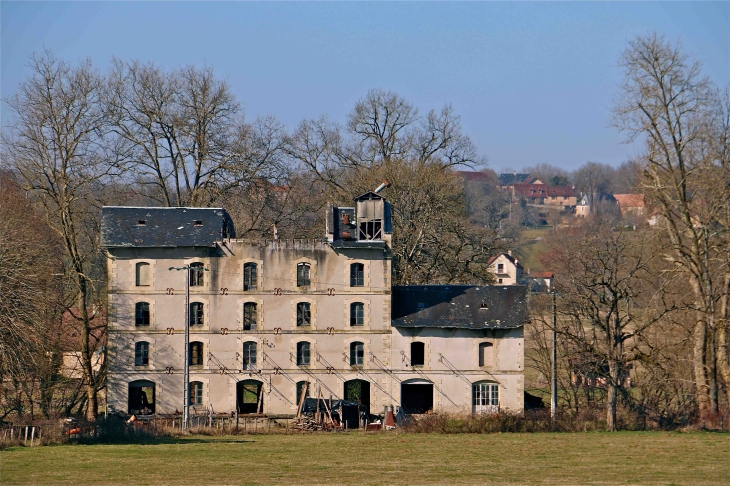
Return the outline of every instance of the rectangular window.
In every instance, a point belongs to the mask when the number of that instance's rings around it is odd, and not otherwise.
[[[190,400],[189,405],[202,405],[203,401],[202,399],[203,393],[203,382],[191,382],[189,390]]]
[[[256,360],[257,346],[256,342],[245,342],[243,345],[243,370],[256,370]]]
[[[135,304],[135,326],[150,326],[150,312],[149,303],[145,302],[139,302]]]
[[[357,302],[351,304],[350,313],[350,326],[360,326],[364,325],[364,304]]]
[[[311,326],[311,307],[310,303],[306,302],[297,303],[297,327]]]
[[[350,275],[350,287],[357,287],[364,286],[364,264],[360,263],[353,263],[350,267],[351,270]]]
[[[147,366],[149,363],[149,342],[136,342],[135,345],[135,366]]]
[[[425,344],[421,342],[412,342],[411,345],[411,366],[423,366],[425,362]]]
[[[311,279],[310,264],[306,263],[298,263],[297,266],[297,287],[307,287],[311,285]]]
[[[298,342],[297,345],[297,366],[308,366],[310,363],[310,343],[306,342]]]
[[[243,291],[257,290],[257,263],[245,263],[244,266],[244,278]]]
[[[190,326],[202,326],[204,323],[204,304],[201,302],[192,302],[190,305],[190,314],[189,316]]]
[[[499,273],[503,273],[504,271],[504,264],[498,264],[497,266],[497,270]]]
[[[364,363],[364,344],[361,342],[353,342],[350,346],[350,366],[362,366]]]
[[[204,278],[203,276],[204,272],[204,268],[203,263],[198,262],[190,264],[189,268],[190,282],[190,286],[204,286]]]
[[[203,366],[203,342],[192,342],[190,343],[189,363],[192,366]]]
[[[257,330],[257,303],[248,302],[244,304],[243,329],[246,330]]]

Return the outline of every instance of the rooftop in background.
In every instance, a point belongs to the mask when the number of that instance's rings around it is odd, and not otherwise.
[[[577,196],[574,189],[570,186],[554,186],[543,184],[515,184],[514,187],[515,195],[528,198],[541,197],[575,197]]]
[[[223,208],[203,208],[129,207],[107,206],[102,208],[101,246],[110,248],[119,247],[211,247],[224,238],[235,238],[235,232],[232,220]]]
[[[483,172],[473,171],[457,171],[456,174],[462,177],[465,181],[470,182],[475,182],[473,181],[482,182],[488,182],[491,180],[489,176]]]
[[[621,208],[645,208],[644,196],[643,194],[614,194],[613,196]]]
[[[529,319],[526,296],[527,286],[485,286],[463,285],[422,285],[420,286],[393,286],[392,291],[392,325],[395,327],[483,329],[508,329],[522,327]]]
[[[529,179],[530,179],[530,174],[519,174],[516,173],[512,174],[500,174],[499,179],[499,186],[503,187],[510,186],[517,184],[523,183]]]

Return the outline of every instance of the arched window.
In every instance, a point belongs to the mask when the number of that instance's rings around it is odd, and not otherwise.
[[[423,342],[411,342],[411,366],[423,366],[425,362],[425,346]]]
[[[195,382],[190,382],[189,391],[189,405],[202,405],[203,401],[203,383],[198,381],[193,381]]]
[[[190,326],[204,326],[204,304],[200,302],[191,302],[190,307],[189,322]]]
[[[203,278],[204,271],[204,267],[203,263],[197,262],[195,263],[191,263],[189,267],[190,286],[204,286],[204,276]]]
[[[149,343],[143,341],[135,343],[135,366],[145,366],[149,365]]]
[[[499,387],[497,383],[485,382],[473,383],[473,413],[495,413],[499,411]]]
[[[296,383],[296,405],[298,406],[301,401],[303,394],[305,399],[310,396],[309,381],[300,381]]]
[[[298,263],[297,266],[297,287],[307,287],[311,285],[311,267],[309,263]]]
[[[350,305],[350,326],[364,326],[364,304],[359,302],[355,302]]]
[[[297,327],[311,326],[311,306],[309,302],[301,302],[297,304],[297,314],[296,319]]]
[[[149,263],[141,262],[136,264],[136,286],[151,286],[151,267]]]
[[[350,344],[350,366],[362,366],[364,363],[364,343],[355,341]]]
[[[243,277],[243,291],[257,290],[257,264],[249,262],[244,264]]]
[[[154,382],[147,380],[137,380],[129,383],[128,388],[128,414],[148,415],[155,413],[155,391],[156,386]]]
[[[364,264],[360,263],[354,263],[350,265],[350,287],[357,287],[364,286]]]
[[[256,366],[257,358],[256,360],[257,350],[257,343],[252,341],[248,341],[243,343],[243,370],[257,370]]]
[[[308,366],[310,363],[310,342],[297,342],[297,355],[296,357],[298,366]]]
[[[150,314],[149,303],[145,302],[137,302],[135,305],[135,326],[150,326]]]
[[[252,302],[245,302],[243,309],[243,330],[257,330],[257,304]]]
[[[198,341],[194,341],[189,344],[189,366],[203,366],[203,355],[204,347],[203,343]]]
[[[489,367],[494,366],[494,352],[493,343],[489,342],[484,342],[479,344],[479,367]]]

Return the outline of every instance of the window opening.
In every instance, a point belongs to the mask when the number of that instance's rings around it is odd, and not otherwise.
[[[494,413],[498,412],[499,406],[499,391],[497,383],[475,383],[473,386],[473,413]]]
[[[257,330],[257,304],[252,302],[248,302],[244,303],[243,314],[243,330]]]
[[[364,286],[364,264],[360,263],[354,263],[350,265],[350,287],[357,287]]]
[[[145,302],[137,302],[135,305],[135,326],[150,326],[150,314],[149,303]]]
[[[149,365],[149,343],[144,341],[135,343],[135,366],[145,366]]]
[[[311,304],[307,302],[301,302],[297,304],[297,327],[311,326]]]
[[[203,343],[196,341],[190,343],[189,356],[189,366],[203,366]]]
[[[351,303],[350,310],[350,326],[364,326],[364,304],[359,302]]]
[[[378,240],[382,239],[382,220],[373,220],[371,221],[365,221],[360,223],[359,228],[359,240]]]
[[[411,366],[423,366],[425,362],[425,347],[424,343],[420,342],[412,342],[411,345]]]
[[[190,309],[189,322],[190,326],[204,326],[204,304],[201,302],[192,302],[190,305]]]
[[[256,365],[257,343],[250,341],[243,343],[243,370],[256,370]]]
[[[307,287],[311,285],[311,267],[309,263],[298,263],[297,266],[297,287]]]
[[[364,344],[361,342],[352,342],[350,345],[350,366],[362,366],[364,363]]]
[[[298,366],[308,366],[310,363],[310,342],[298,342],[297,345],[297,358],[296,356]]]
[[[204,285],[204,279],[203,275],[204,273],[204,267],[203,263],[197,262],[195,263],[191,263],[189,267],[190,286],[200,286]]]
[[[137,380],[129,383],[128,388],[128,414],[147,415],[155,414],[155,383],[147,380]]]
[[[306,399],[310,397],[309,381],[300,381],[296,383],[296,402],[297,406],[301,401],[302,395],[303,392]]]
[[[138,226],[145,226],[146,224],[146,220],[138,220]]]
[[[203,395],[203,383],[198,381],[190,382],[189,393],[189,405],[202,405],[203,401],[202,399]]]
[[[136,286],[149,286],[151,282],[151,277],[150,275],[151,271],[151,267],[149,263],[141,262],[136,264]]]
[[[245,380],[237,383],[236,391],[237,397],[237,408],[239,413],[244,414],[250,414],[263,413],[263,402],[264,398],[263,389],[263,383],[256,380]]]
[[[479,367],[489,367],[494,366],[494,352],[493,343],[489,342],[479,343]]]
[[[244,276],[243,291],[257,290],[257,263],[244,263]]]
[[[201,226],[203,225],[203,221],[201,220],[195,220],[193,222],[195,227],[196,226]]]

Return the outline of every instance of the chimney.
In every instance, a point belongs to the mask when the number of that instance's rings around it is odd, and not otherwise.
[[[390,187],[391,184],[390,183],[387,179],[383,179],[382,183],[373,191],[376,195],[377,194],[385,188],[388,187]]]

